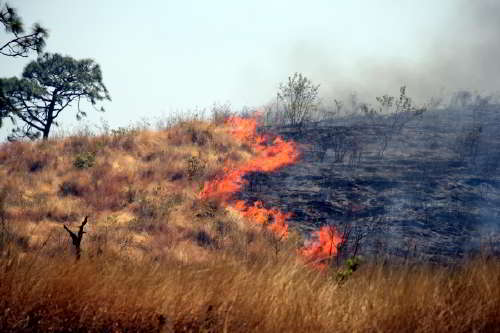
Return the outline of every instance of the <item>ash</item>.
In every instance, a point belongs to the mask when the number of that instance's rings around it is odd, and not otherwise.
[[[247,175],[248,185],[236,197],[250,202],[261,200],[267,204],[293,214],[291,225],[306,235],[324,225],[334,225],[340,230],[349,229],[362,238],[360,254],[377,258],[400,258],[442,263],[456,262],[487,250],[489,254],[499,255],[500,251],[500,104],[488,104],[478,108],[450,108],[428,111],[391,137],[387,146],[383,147],[382,138],[389,129],[389,119],[374,123],[361,116],[352,115],[332,120],[309,123],[301,129],[286,127],[263,128],[299,143],[302,155],[299,162],[270,174],[254,173]]]

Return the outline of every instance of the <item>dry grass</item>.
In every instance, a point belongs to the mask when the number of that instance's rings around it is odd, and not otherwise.
[[[344,282],[338,282],[334,269],[319,272],[306,266],[296,255],[300,240],[293,232],[286,241],[278,241],[272,234],[244,223],[235,212],[222,208],[217,200],[202,201],[197,196],[204,181],[220,173],[222,166],[244,162],[251,155],[248,147],[239,145],[226,136],[223,127],[194,120],[160,131],[121,130],[106,136],[75,136],[47,142],[6,144],[0,146],[0,323],[1,331],[96,331],[153,331],[322,332],[443,332],[496,331],[500,325],[500,262],[479,259],[459,267],[402,266],[364,265]],[[65,223],[75,229],[85,214],[91,216],[83,242],[82,260],[75,261],[67,234],[61,226]]]
[[[82,259],[77,265],[70,256],[49,257],[32,254],[1,261],[0,324],[6,331],[76,331],[171,331],[306,332],[310,331],[333,332],[444,332],[496,331],[500,325],[500,263],[477,262],[461,269],[393,267],[367,267],[342,284],[338,284],[330,273],[319,273],[306,267],[291,256],[264,256],[252,261],[225,259],[195,263],[183,263],[177,260],[147,260],[132,262],[111,256]]]
[[[76,226],[85,215],[90,215],[94,234],[105,230],[113,239],[107,243],[113,248],[121,248],[119,240],[126,234],[128,250],[136,256],[150,255],[151,251],[160,256],[177,251],[179,256],[195,259],[206,250],[206,243],[190,252],[184,242],[203,230],[211,238],[218,238],[216,229],[204,226],[216,221],[228,223],[232,222],[225,211],[215,203],[215,209],[208,207],[197,198],[204,181],[214,177],[227,165],[239,163],[250,156],[249,152],[228,137],[222,125],[217,127],[207,122],[192,120],[179,122],[176,126],[161,131],[139,130],[131,128],[112,131],[109,135],[94,136],[76,135],[46,142],[29,143],[23,142],[4,144],[0,146],[0,191],[5,192],[4,217],[12,225],[19,237],[29,237],[31,245],[53,233],[61,232],[63,224]],[[58,247],[53,241],[46,246]]]

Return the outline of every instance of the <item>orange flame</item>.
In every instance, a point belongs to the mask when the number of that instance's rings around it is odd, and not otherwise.
[[[240,212],[244,216],[256,223],[265,226],[270,230],[280,237],[286,237],[288,233],[288,226],[286,222],[291,216],[291,213],[284,213],[275,208],[268,209],[263,207],[262,202],[258,201],[252,206],[247,206],[244,201],[230,202],[231,196],[236,192],[240,191],[247,182],[243,177],[250,172],[272,172],[277,170],[282,167],[295,163],[298,159],[300,154],[295,143],[291,141],[285,141],[281,137],[277,137],[272,141],[269,136],[257,133],[258,120],[255,118],[246,119],[239,117],[231,117],[226,122],[230,127],[230,131],[233,137],[242,143],[248,143],[257,155],[238,168],[234,169],[226,168],[224,176],[204,184],[204,188],[200,194],[200,198],[220,197],[226,205]]]
[[[288,234],[288,225],[285,221],[293,215],[290,213],[284,213],[275,208],[268,209],[264,208],[261,201],[256,201],[253,206],[247,206],[244,201],[236,201],[232,207],[250,220],[260,225],[265,226],[275,234],[281,238],[285,238]]]
[[[296,145],[293,141],[285,141],[279,136],[271,141],[270,136],[257,133],[257,126],[258,122],[256,118],[246,119],[238,117],[231,117],[226,122],[230,127],[230,131],[233,137],[242,143],[248,143],[257,155],[241,166],[235,169],[225,168],[225,176],[206,183],[200,194],[200,198],[220,197],[224,204],[233,208],[254,223],[264,226],[281,238],[288,237],[288,226],[286,222],[293,214],[285,213],[276,208],[265,208],[260,200],[251,205],[247,205],[243,200],[231,201],[232,195],[240,190],[248,182],[242,177],[249,172],[273,172],[282,167],[295,163],[299,158],[299,152]],[[326,267],[325,260],[334,257],[337,253],[338,246],[345,241],[333,226],[325,226],[313,233],[317,239],[298,251],[314,267],[322,269]]]
[[[310,263],[314,266],[321,269],[325,268],[327,260],[337,255],[338,247],[344,242],[344,238],[338,233],[335,227],[331,226],[323,226],[319,231],[315,231],[316,240],[303,248],[299,251],[306,259]]]

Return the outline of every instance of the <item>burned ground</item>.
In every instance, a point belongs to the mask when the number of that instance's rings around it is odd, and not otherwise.
[[[248,201],[261,200],[269,205],[293,213],[292,224],[306,234],[321,225],[332,224],[341,229],[348,223],[356,233],[365,235],[361,252],[367,255],[380,255],[443,262],[455,261],[486,249],[495,252],[500,241],[498,218],[500,211],[500,182],[498,165],[500,161],[500,105],[487,105],[480,108],[444,109],[427,111],[422,117],[411,122],[400,132],[393,136],[386,151],[380,156],[380,138],[386,128],[383,121],[375,124],[362,117],[348,117],[329,122],[313,123],[304,129],[278,128],[279,134],[300,144],[302,155],[298,163],[271,174],[254,173],[248,176],[249,183],[239,197]]]

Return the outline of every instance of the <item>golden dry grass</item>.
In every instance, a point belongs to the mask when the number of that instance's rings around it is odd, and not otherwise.
[[[0,324],[7,331],[69,331],[154,331],[307,332],[311,331],[328,332],[496,332],[500,324],[500,267],[498,263],[478,262],[459,269],[415,267],[367,267],[342,284],[337,283],[332,274],[317,272],[306,267],[291,256],[263,256],[253,261],[247,261],[219,258],[213,261],[184,263],[177,260],[145,260],[133,262],[110,256],[82,259],[77,265],[69,255],[52,257],[32,254],[1,261],[0,286],[1,307]]]
[[[0,146],[0,189],[4,194],[4,217],[20,237],[28,237],[31,245],[44,240],[51,234],[64,234],[63,224],[76,227],[84,216],[90,215],[92,235],[102,234],[104,230],[109,236],[107,242],[108,247],[120,248],[125,236],[128,250],[136,256],[150,255],[152,251],[157,256],[175,253],[188,260],[210,255],[206,245],[189,247],[201,232],[206,234],[206,243],[216,244],[218,235],[214,222],[230,224],[232,220],[227,217],[227,212],[215,202],[205,202],[198,199],[198,194],[205,181],[214,177],[222,171],[223,166],[240,163],[251,155],[245,147],[241,147],[228,137],[223,127],[200,121],[183,121],[171,128],[161,131],[122,129],[109,135],[93,136],[76,135],[61,139],[34,143],[7,143]],[[94,248],[95,239],[88,239],[89,246]],[[47,246],[55,247],[59,245],[51,241]]]
[[[334,268],[320,272],[305,265],[296,254],[301,241],[293,232],[286,241],[279,241],[269,232],[244,223],[235,212],[223,208],[217,200],[202,201],[197,196],[204,181],[220,173],[224,165],[242,163],[252,154],[246,146],[237,144],[226,135],[223,126],[189,120],[164,131],[124,131],[106,136],[75,136],[48,142],[5,144],[0,147],[0,324],[3,332],[75,331],[116,332],[126,331],[259,332],[492,332],[500,328],[500,261],[479,259],[459,267],[364,265],[344,282],[338,282]],[[83,242],[82,260],[75,261],[68,235],[61,226],[65,223],[75,230],[84,215],[91,215]],[[94,166],[79,168],[73,166],[77,157],[88,157],[88,152],[95,155]]]

